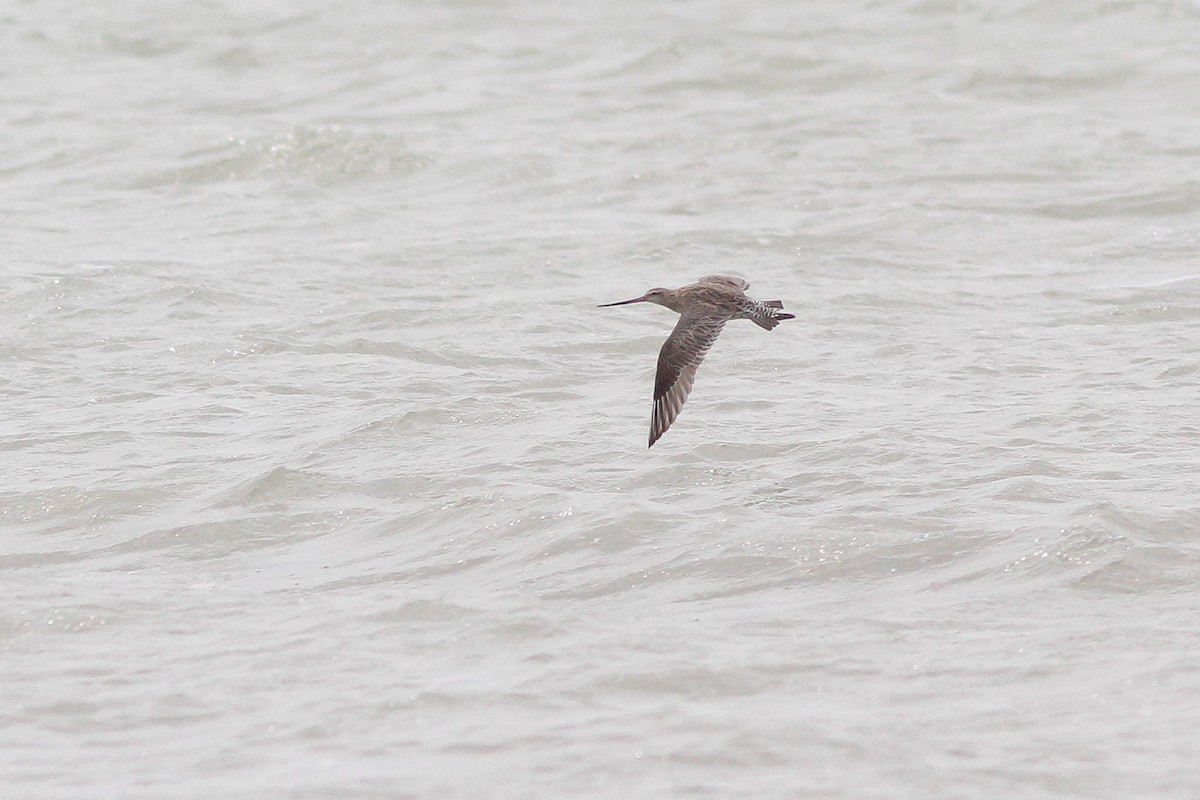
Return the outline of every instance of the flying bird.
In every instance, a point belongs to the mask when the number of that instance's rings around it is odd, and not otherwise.
[[[640,297],[598,306],[607,307],[642,302],[649,302],[664,306],[680,314],[680,318],[659,353],[653,398],[653,407],[649,437],[650,448],[668,430],[680,412],[693,386],[696,370],[728,321],[735,319],[748,319],[766,330],[773,330],[782,320],[795,318],[793,314],[781,313],[782,301],[757,301],[744,294],[749,287],[747,281],[727,276],[714,275],[702,277],[697,282],[677,289],[653,288]]]

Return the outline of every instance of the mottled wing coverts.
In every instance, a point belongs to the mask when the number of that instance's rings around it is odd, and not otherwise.
[[[706,283],[726,286],[735,290],[744,292],[751,286],[747,281],[734,277],[718,275],[709,275],[699,279],[698,283]]]

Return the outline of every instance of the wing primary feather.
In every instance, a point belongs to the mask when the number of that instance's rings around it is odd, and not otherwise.
[[[697,369],[724,326],[727,318],[684,312],[660,351],[657,367],[649,443],[650,447],[670,428],[689,396]]]

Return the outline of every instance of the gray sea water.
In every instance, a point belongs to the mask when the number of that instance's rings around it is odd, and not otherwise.
[[[6,798],[1190,798],[1200,797],[1200,355],[1200,4],[1178,0],[833,2],[350,2],[57,3],[23,0],[0,8],[0,794]],[[594,307],[711,273],[736,274],[798,316],[771,332],[732,322],[710,353],[679,421],[653,449],[645,449],[655,355],[676,318],[657,306]]]

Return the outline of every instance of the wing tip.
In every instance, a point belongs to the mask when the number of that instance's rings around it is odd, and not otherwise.
[[[653,446],[665,433],[671,426],[673,419],[670,413],[670,409],[664,401],[655,401],[652,408],[651,422],[649,434],[648,448]]]
[[[656,427],[652,427],[650,431],[648,444],[648,448],[653,447],[656,442],[660,439],[665,431],[665,429],[657,429]]]

